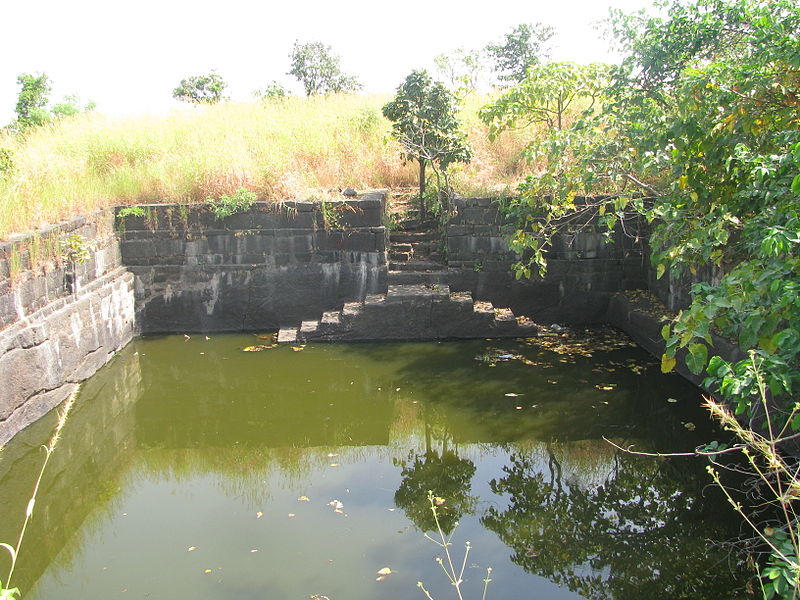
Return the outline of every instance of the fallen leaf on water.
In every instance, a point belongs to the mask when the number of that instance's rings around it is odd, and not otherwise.
[[[385,579],[385,577],[384,576],[380,576],[376,578],[375,581],[384,581]]]
[[[256,513],[256,517],[259,519],[263,516],[263,512],[260,511]]]
[[[329,458],[333,458],[339,456],[339,454],[337,453],[331,453],[327,454],[328,459]]]
[[[507,393],[503,395],[507,397],[518,397],[522,395],[523,394],[511,393]]]
[[[396,392],[398,392],[402,389],[398,387],[398,388],[395,389]]]
[[[336,513],[343,514],[343,510],[342,510],[338,508],[334,509],[335,514]]]
[[[338,467],[341,465],[338,463],[332,463],[328,466],[333,467]]]
[[[599,384],[594,386],[596,389],[604,391],[610,391],[615,389],[616,385],[616,384],[605,385]]]
[[[259,345],[247,346],[241,349],[246,352],[259,352],[266,349],[271,349],[277,346],[273,344],[271,345]]]
[[[204,574],[208,574],[212,573],[212,569],[206,569],[202,572],[204,572]]]
[[[294,346],[290,348],[295,352],[302,351],[304,348],[304,346]]]
[[[673,398],[668,398],[666,401],[670,403],[677,403],[678,401],[677,399]]]
[[[309,502],[310,500],[310,498],[304,495],[301,496],[297,498],[298,501]]]
[[[516,406],[516,408],[515,406],[516,410],[521,410],[524,408],[521,406]]]
[[[256,549],[252,549],[251,548],[250,553],[256,553],[260,550]]]
[[[388,567],[384,567],[377,571],[378,576],[379,575],[387,575],[393,573],[392,569]]]
[[[187,550],[189,552],[191,552],[197,549],[198,548],[194,546],[190,546]]]
[[[689,431],[694,431],[696,428],[695,424],[691,422],[686,422],[684,425],[685,428]]]
[[[287,517],[288,516],[289,518],[293,518],[297,515],[294,513],[288,513]]]
[[[340,501],[335,499],[330,502],[326,505],[334,507],[336,509],[342,509],[344,504]]]

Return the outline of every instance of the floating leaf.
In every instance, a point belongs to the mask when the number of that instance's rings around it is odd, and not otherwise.
[[[685,428],[689,431],[694,431],[696,428],[695,424],[691,422],[686,422],[684,425]]]
[[[206,569],[202,572],[204,572],[204,574],[208,574],[212,573],[212,569]]]
[[[385,579],[385,577],[384,576],[380,576],[376,578],[375,581],[384,581]]]
[[[518,397],[522,395],[523,394],[511,393],[505,393],[507,394],[503,394],[507,397]]]
[[[294,513],[288,513],[287,517],[288,516],[289,518],[293,518],[297,515]]]
[[[290,348],[294,351],[296,352],[304,350],[304,346],[294,346]]]
[[[337,453],[331,453],[327,454],[328,459],[329,458],[333,458],[339,456],[339,454]]]
[[[260,551],[257,549],[252,549],[251,548],[250,553],[256,553]]]
[[[187,550],[189,552],[195,551],[198,548],[194,546],[190,546]]]
[[[309,502],[310,500],[310,498],[304,495],[301,496],[297,498],[298,501]]]
[[[256,513],[256,517],[259,519],[263,516],[263,512],[260,511]]]
[[[333,467],[338,467],[341,465],[338,463],[332,463],[328,466]]]
[[[678,401],[677,399],[673,398],[667,398],[667,400],[666,401],[670,403],[677,403]]]
[[[392,573],[393,573],[392,569],[388,567],[384,567],[377,571],[378,576],[379,575],[388,575]]]

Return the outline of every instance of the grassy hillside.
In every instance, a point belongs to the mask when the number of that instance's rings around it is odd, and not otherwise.
[[[0,148],[10,149],[14,168],[0,177],[0,238],[107,205],[158,202],[199,202],[245,187],[257,193],[260,200],[274,201],[319,196],[340,188],[400,188],[416,185],[416,166],[401,164],[398,145],[389,136],[390,125],[380,113],[389,96],[331,96],[289,99],[271,103],[231,103],[177,111],[167,116],[113,119],[97,114],[79,115],[33,131],[23,138],[0,134]],[[462,110],[462,122],[476,153],[471,165],[455,167],[453,181],[458,193],[473,194],[515,185],[528,169],[518,154],[530,134],[511,133],[489,143],[486,127],[477,119],[477,110],[486,99],[470,98]]]

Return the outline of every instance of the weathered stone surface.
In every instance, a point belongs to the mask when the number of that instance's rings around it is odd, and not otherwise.
[[[0,332],[0,446],[21,429],[62,401],[72,390],[69,384],[77,384],[93,374],[133,338],[134,330],[133,276],[121,267],[84,286],[75,294],[55,301]]]

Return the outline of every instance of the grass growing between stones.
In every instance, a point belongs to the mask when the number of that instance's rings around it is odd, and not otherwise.
[[[264,201],[302,199],[347,187],[358,189],[410,187],[416,185],[417,167],[401,163],[399,145],[389,137],[390,125],[380,112],[390,96],[331,95],[326,97],[290,98],[278,102],[232,103],[177,110],[168,115],[109,119],[101,114],[80,114],[31,131],[22,138],[0,132],[0,146],[10,156],[9,165],[0,174],[0,239],[109,205],[160,202],[202,202],[246,188]],[[478,118],[477,111],[489,98],[467,98],[462,107],[461,122],[476,153],[471,163],[453,170],[452,179],[458,193],[472,195],[513,188],[532,169],[520,156],[520,151],[535,133],[530,130],[509,132],[490,142],[486,127]]]

